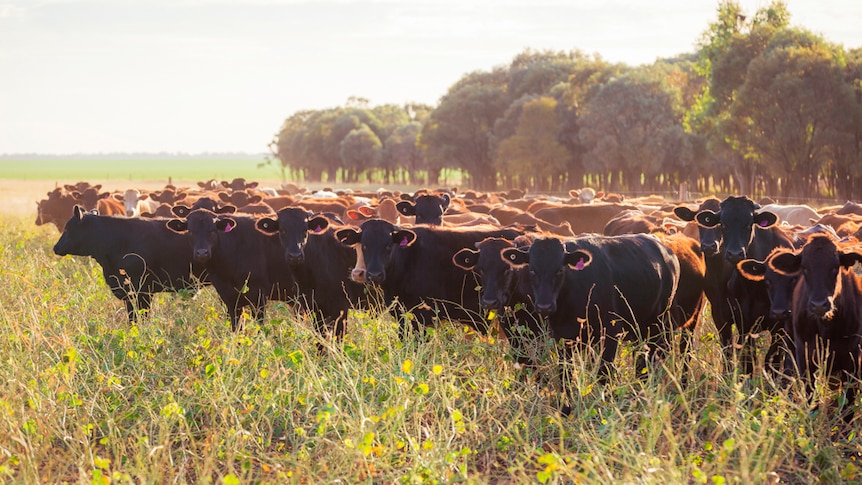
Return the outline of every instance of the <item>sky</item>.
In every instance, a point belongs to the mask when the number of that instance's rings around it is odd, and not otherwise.
[[[0,154],[25,153],[57,154],[127,152],[264,152],[283,121],[296,112],[345,106],[349,97],[367,98],[372,106],[415,102],[433,105],[466,73],[507,65],[522,50],[580,51],[634,66],[696,50],[698,39],[717,16],[718,0],[125,0],[0,0]],[[786,0],[792,25],[806,28],[848,48],[862,47],[862,0]],[[769,3],[762,0],[740,0],[743,9],[750,14]]]

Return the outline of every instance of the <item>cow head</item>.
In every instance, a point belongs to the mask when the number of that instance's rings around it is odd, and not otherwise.
[[[74,205],[71,218],[66,223],[61,236],[53,248],[55,254],[62,256],[71,254],[74,255],[84,256],[88,255],[87,240],[89,235],[88,223],[93,216],[91,212],[86,211],[80,206]]]
[[[709,210],[700,210],[695,217],[699,225],[705,228],[716,229],[720,231],[726,260],[734,264],[745,258],[750,245],[754,237],[755,226],[762,229],[768,228],[778,223],[778,218],[774,213],[767,211],[757,212],[760,206],[746,196],[730,196],[720,203],[720,210],[716,212]]]
[[[769,264],[777,272],[790,276],[799,276],[803,278],[807,289],[807,301],[803,302],[808,316],[820,320],[831,320],[836,308],[835,300],[842,290],[841,275],[842,271],[853,266],[857,262],[862,261],[862,251],[858,248],[840,248],[834,240],[827,235],[813,235],[801,249],[795,252],[783,252],[771,258]]]
[[[524,268],[514,269],[503,259],[502,252],[515,247],[512,241],[500,238],[488,238],[476,244],[477,250],[465,248],[457,252],[453,257],[453,264],[462,269],[476,273],[481,280],[480,301],[484,309],[498,311],[508,304],[517,285],[517,277],[519,272],[524,272]]]
[[[502,252],[503,258],[515,268],[524,266],[528,267],[528,276],[535,310],[542,315],[546,316],[556,312],[558,298],[566,277],[567,270],[580,271],[588,267],[593,257],[587,250],[575,250],[570,253],[560,240],[554,238],[536,239],[528,249],[507,249]]]
[[[707,226],[701,225],[698,221],[698,228],[700,247],[702,253],[706,256],[714,256],[718,254],[722,235],[719,228],[712,226]],[[697,214],[702,211],[718,212],[720,209],[720,201],[714,198],[710,198],[703,201],[696,211],[692,210],[685,206],[679,206],[674,209],[674,213],[682,220],[688,222],[696,221]]]
[[[364,222],[359,229],[347,228],[336,231],[336,238],[343,244],[347,246],[359,245],[361,252],[357,252],[357,265],[360,258],[364,264],[367,279],[378,284],[383,283],[386,279],[386,267],[394,251],[406,248],[414,244],[417,236],[413,231],[401,229],[384,220],[374,219]]]
[[[74,191],[70,194],[77,204],[82,205],[86,211],[97,209],[98,200],[110,198],[111,194],[108,192],[99,193],[97,188],[95,186],[86,189],[82,192]]]
[[[765,283],[770,305],[770,317],[775,320],[787,320],[792,316],[793,294],[799,279],[799,274],[789,274],[774,270],[770,264],[772,258],[782,253],[791,253],[792,251],[786,248],[776,248],[765,261],[759,261],[755,259],[745,259],[737,263],[737,270],[742,277],[751,281]]]
[[[434,195],[422,195],[416,198],[414,203],[408,200],[404,200],[396,204],[397,211],[405,216],[415,216],[415,224],[441,225],[443,215],[448,207],[450,200],[449,195],[444,193],[440,196]]]
[[[285,250],[285,260],[292,265],[300,264],[304,262],[305,255],[304,251],[309,233],[315,236],[326,234],[330,221],[325,217],[320,215],[316,216],[311,212],[295,207],[289,207],[279,211],[276,219],[265,217],[257,220],[256,228],[263,233],[270,235],[278,233],[282,245]]]
[[[201,209],[193,211],[184,219],[172,219],[166,222],[166,226],[172,231],[182,234],[188,232],[191,236],[193,258],[196,262],[205,263],[211,259],[214,251],[218,246],[219,234],[229,232],[235,228],[237,224],[236,220],[218,215],[210,211]]]

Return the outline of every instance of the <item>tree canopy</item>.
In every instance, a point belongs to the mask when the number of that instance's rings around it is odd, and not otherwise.
[[[670,191],[683,181],[702,192],[769,193],[787,198],[809,196],[848,198],[862,189],[862,48],[847,50],[791,23],[786,4],[776,1],[748,15],[735,0],[719,3],[715,20],[705,28],[695,51],[641,66],[609,63],[597,55],[527,49],[515,56],[509,65],[465,74],[448,89],[436,106],[413,104],[369,107],[366,99],[350,98],[344,107],[295,113],[285,120],[270,146],[273,153],[296,179],[352,182],[359,180],[436,185],[443,170],[460,171],[464,185],[479,189],[518,187],[542,191],[561,191],[589,184],[610,190]]]

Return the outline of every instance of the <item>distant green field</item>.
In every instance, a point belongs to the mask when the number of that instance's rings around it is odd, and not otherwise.
[[[38,159],[0,160],[0,179],[31,180],[160,180],[202,180],[211,178],[226,179],[237,177],[260,179],[279,179],[278,171],[271,166],[257,167],[264,159],[242,158],[240,159],[124,159],[120,160],[54,159]]]

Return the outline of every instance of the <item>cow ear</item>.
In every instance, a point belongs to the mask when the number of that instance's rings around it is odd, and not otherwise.
[[[417,235],[413,231],[406,229],[402,229],[396,231],[392,233],[392,238],[393,242],[401,247],[407,247],[412,245],[416,241]]]
[[[220,199],[224,202],[232,202],[231,197],[225,192],[219,192],[218,195]]]
[[[448,194],[444,193],[441,197],[442,198],[444,202],[442,206],[444,211],[447,209],[451,201],[450,197]]]
[[[217,214],[231,214],[235,213],[238,209],[234,206],[229,204],[223,206],[219,208],[218,207],[213,211]]]
[[[351,228],[347,228],[336,231],[335,236],[343,245],[350,246],[357,244],[361,241],[361,232],[355,229]]]
[[[345,214],[349,220],[358,221],[366,219],[367,217],[362,213],[358,210],[354,209],[350,209],[345,212]]]
[[[580,190],[578,189],[572,189],[568,192],[570,196],[574,198],[578,198],[580,195]]]
[[[279,230],[279,224],[278,220],[267,217],[263,217],[263,218],[256,220],[256,228],[261,232],[267,234],[276,234]]]
[[[118,201],[119,202],[124,202],[124,195],[122,194],[112,194],[112,198]]]
[[[111,197],[111,193],[109,192],[105,192],[98,195],[99,200],[100,199],[106,199]]]
[[[180,218],[186,218],[191,211],[191,209],[184,205],[176,205],[171,207],[171,212],[176,216]]]
[[[65,191],[72,192],[77,190],[77,189],[74,185],[66,184],[64,186]],[[50,191],[49,194],[50,196]]]
[[[319,215],[310,219],[309,219],[307,223],[308,231],[314,234],[318,235],[323,234],[329,225],[329,221],[325,216]]]
[[[375,215],[376,214],[376,210],[368,206],[362,206],[357,209],[356,210],[364,216],[367,217],[371,217]]]
[[[197,184],[200,188],[206,188],[206,184],[204,182],[200,181],[198,181]]]
[[[140,193],[138,197],[139,200],[146,200],[149,198],[149,194],[144,193]]]
[[[249,204],[255,204],[259,203],[263,200],[261,196],[257,195],[250,197],[248,201]]]
[[[775,213],[768,211],[762,211],[754,215],[754,222],[755,226],[765,229],[771,227],[777,223],[779,218]]]
[[[856,262],[862,262],[862,253],[860,253],[858,249],[849,249],[839,253],[839,261],[841,266],[848,267],[852,267]]]
[[[227,233],[233,230],[237,226],[237,221],[231,218],[226,217],[217,219],[215,223],[217,230]]]
[[[405,193],[401,193],[399,197],[401,199],[399,200],[413,202],[414,200],[413,196],[411,194]]]
[[[408,216],[415,216],[415,207],[413,203],[408,201],[401,201],[396,204],[396,208],[401,215]]]
[[[73,215],[72,217],[78,220],[79,220],[83,217],[84,211],[82,207],[78,205],[75,205],[73,209]]]
[[[679,206],[673,209],[674,214],[680,219],[684,221],[690,222],[694,220],[696,215],[696,212],[685,206]]]
[[[579,272],[589,266],[592,261],[592,254],[588,251],[581,249],[565,253],[565,261],[570,268]]]
[[[788,276],[797,274],[800,270],[801,262],[801,257],[797,254],[787,251],[775,255],[768,260],[768,266],[773,269],[773,271],[782,275]]]
[[[186,198],[188,194],[185,192],[180,193],[176,194],[175,201],[177,201],[182,200]]]
[[[455,253],[452,258],[453,264],[458,267],[467,271],[472,271],[477,263],[479,255],[479,251],[475,251],[468,248],[464,248]]]
[[[73,191],[72,191],[70,195],[76,200],[80,200],[81,196],[81,194],[79,191],[75,190]]]
[[[511,265],[517,267],[525,265],[529,263],[529,254],[528,249],[518,248],[507,248],[501,252],[501,258]]]
[[[251,182],[246,184],[246,189],[255,189],[258,187],[259,183],[260,182]]]
[[[100,190],[102,186],[102,184],[98,184],[96,185],[92,185],[91,187],[96,191]]]
[[[709,229],[713,228],[720,223],[720,215],[710,210],[702,210],[696,214],[695,219],[699,226]]]
[[[174,232],[181,234],[186,233],[188,229],[188,221],[181,219],[171,219],[166,222],[166,227]]]
[[[221,180],[221,185],[225,188],[229,188],[231,187],[229,182],[223,180],[222,182]]]
[[[764,280],[767,267],[766,263],[753,259],[743,259],[737,263],[737,269],[742,276],[747,279],[755,282]]]

